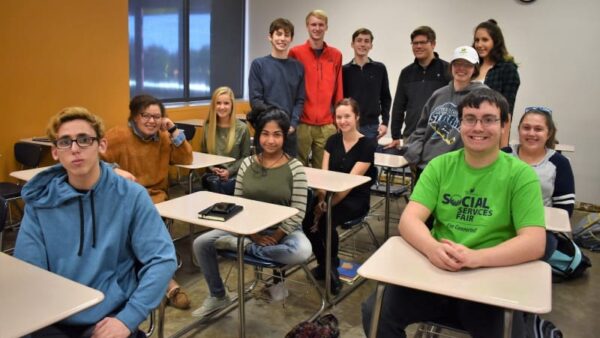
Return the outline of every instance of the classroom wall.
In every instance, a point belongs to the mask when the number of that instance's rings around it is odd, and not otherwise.
[[[503,31],[509,52],[514,55],[519,66],[521,85],[516,102],[514,118],[518,121],[525,106],[542,105],[552,107],[558,127],[558,138],[561,143],[576,145],[576,153],[565,153],[570,159],[575,173],[577,200],[600,204],[600,135],[598,131],[600,116],[590,101],[600,93],[600,68],[594,64],[595,57],[600,54],[600,21],[596,18],[600,10],[600,2],[593,0],[565,1],[559,0],[540,0],[528,5],[515,0],[453,0],[449,1],[429,0],[412,1],[382,0],[368,2],[355,0],[303,1],[250,0],[248,6],[248,60],[270,53],[270,47],[267,39],[269,22],[278,17],[289,18],[295,25],[296,31],[294,44],[304,43],[307,37],[304,21],[307,13],[316,8],[324,9],[329,14],[329,28],[325,41],[342,50],[345,64],[353,55],[350,45],[352,32],[363,25],[374,32],[374,46],[370,55],[387,65],[393,96],[400,70],[414,60],[410,46],[410,32],[419,25],[430,25],[437,33],[436,51],[445,59],[450,58],[454,47],[472,44],[473,29],[480,22],[492,18],[496,19]],[[517,140],[516,123],[513,123],[511,138]]]
[[[12,147],[19,138],[43,135],[48,118],[64,107],[77,105],[83,106],[103,117],[109,126],[122,121],[126,113],[129,99],[128,68],[127,2],[119,0],[89,1],[67,0],[48,1],[26,0],[6,0],[0,6],[0,94],[2,98],[2,116],[0,126],[0,179],[8,180],[8,173],[16,169]]]
[[[13,155],[13,144],[22,138],[44,135],[46,124],[49,118],[64,107],[78,105],[102,116],[107,127],[125,123],[128,115],[129,91],[128,10],[127,1],[119,0],[86,1],[74,0],[41,1],[37,0],[5,0],[0,6],[0,94],[2,106],[0,129],[0,181],[14,180],[7,175],[18,168]],[[166,108],[171,119],[206,118],[208,110],[207,105],[186,105]],[[236,113],[248,112],[249,108],[247,102],[240,102],[236,104]],[[45,164],[51,163],[51,157],[46,153]],[[199,146],[198,135],[194,140],[194,148]]]

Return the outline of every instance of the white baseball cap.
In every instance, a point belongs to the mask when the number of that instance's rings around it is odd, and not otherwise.
[[[451,61],[452,62],[458,59],[463,59],[475,65],[479,63],[479,57],[476,51],[473,47],[469,46],[463,46],[456,48],[454,51],[453,57]]]

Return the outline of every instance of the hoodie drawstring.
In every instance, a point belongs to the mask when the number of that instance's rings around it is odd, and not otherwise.
[[[78,199],[79,205],[80,226],[80,241],[79,245],[78,256],[81,256],[82,254],[84,238],[84,225],[83,208],[83,204],[82,199],[79,195]]]
[[[83,203],[80,195],[78,198],[79,205],[80,227],[80,241],[79,245],[78,256],[81,256],[83,251],[84,237],[85,239],[84,232],[84,214]],[[92,217],[92,248],[95,248],[96,240],[96,228],[95,211],[94,196],[94,192],[92,189],[90,192],[90,198]]]
[[[90,191],[91,197],[91,201],[92,221],[92,227],[93,232],[92,234],[93,238],[92,247],[95,248],[96,240],[96,228],[95,213],[94,194],[94,190],[92,190]]]

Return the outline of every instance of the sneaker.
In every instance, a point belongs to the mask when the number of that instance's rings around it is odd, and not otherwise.
[[[289,295],[289,290],[285,287],[284,283],[278,283],[273,285],[272,285],[267,289],[269,294],[272,301],[281,301],[288,297]]]
[[[205,299],[201,307],[193,311],[192,314],[193,317],[202,318],[210,315],[223,309],[232,303],[237,296],[238,295],[234,293],[230,294],[231,293],[226,292],[225,296],[221,297],[221,298],[210,296]]]
[[[234,236],[227,235],[225,236],[219,237],[214,243],[215,248],[218,250],[237,251],[237,246],[238,238]],[[244,238],[244,246],[246,246],[252,242],[249,238],[245,237]]]

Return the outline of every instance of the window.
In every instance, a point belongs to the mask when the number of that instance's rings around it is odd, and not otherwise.
[[[243,75],[244,1],[236,0],[129,0],[130,93],[132,97],[141,93],[153,95],[166,102],[189,101],[209,99],[213,90],[224,85],[231,87],[239,98],[243,95]]]

